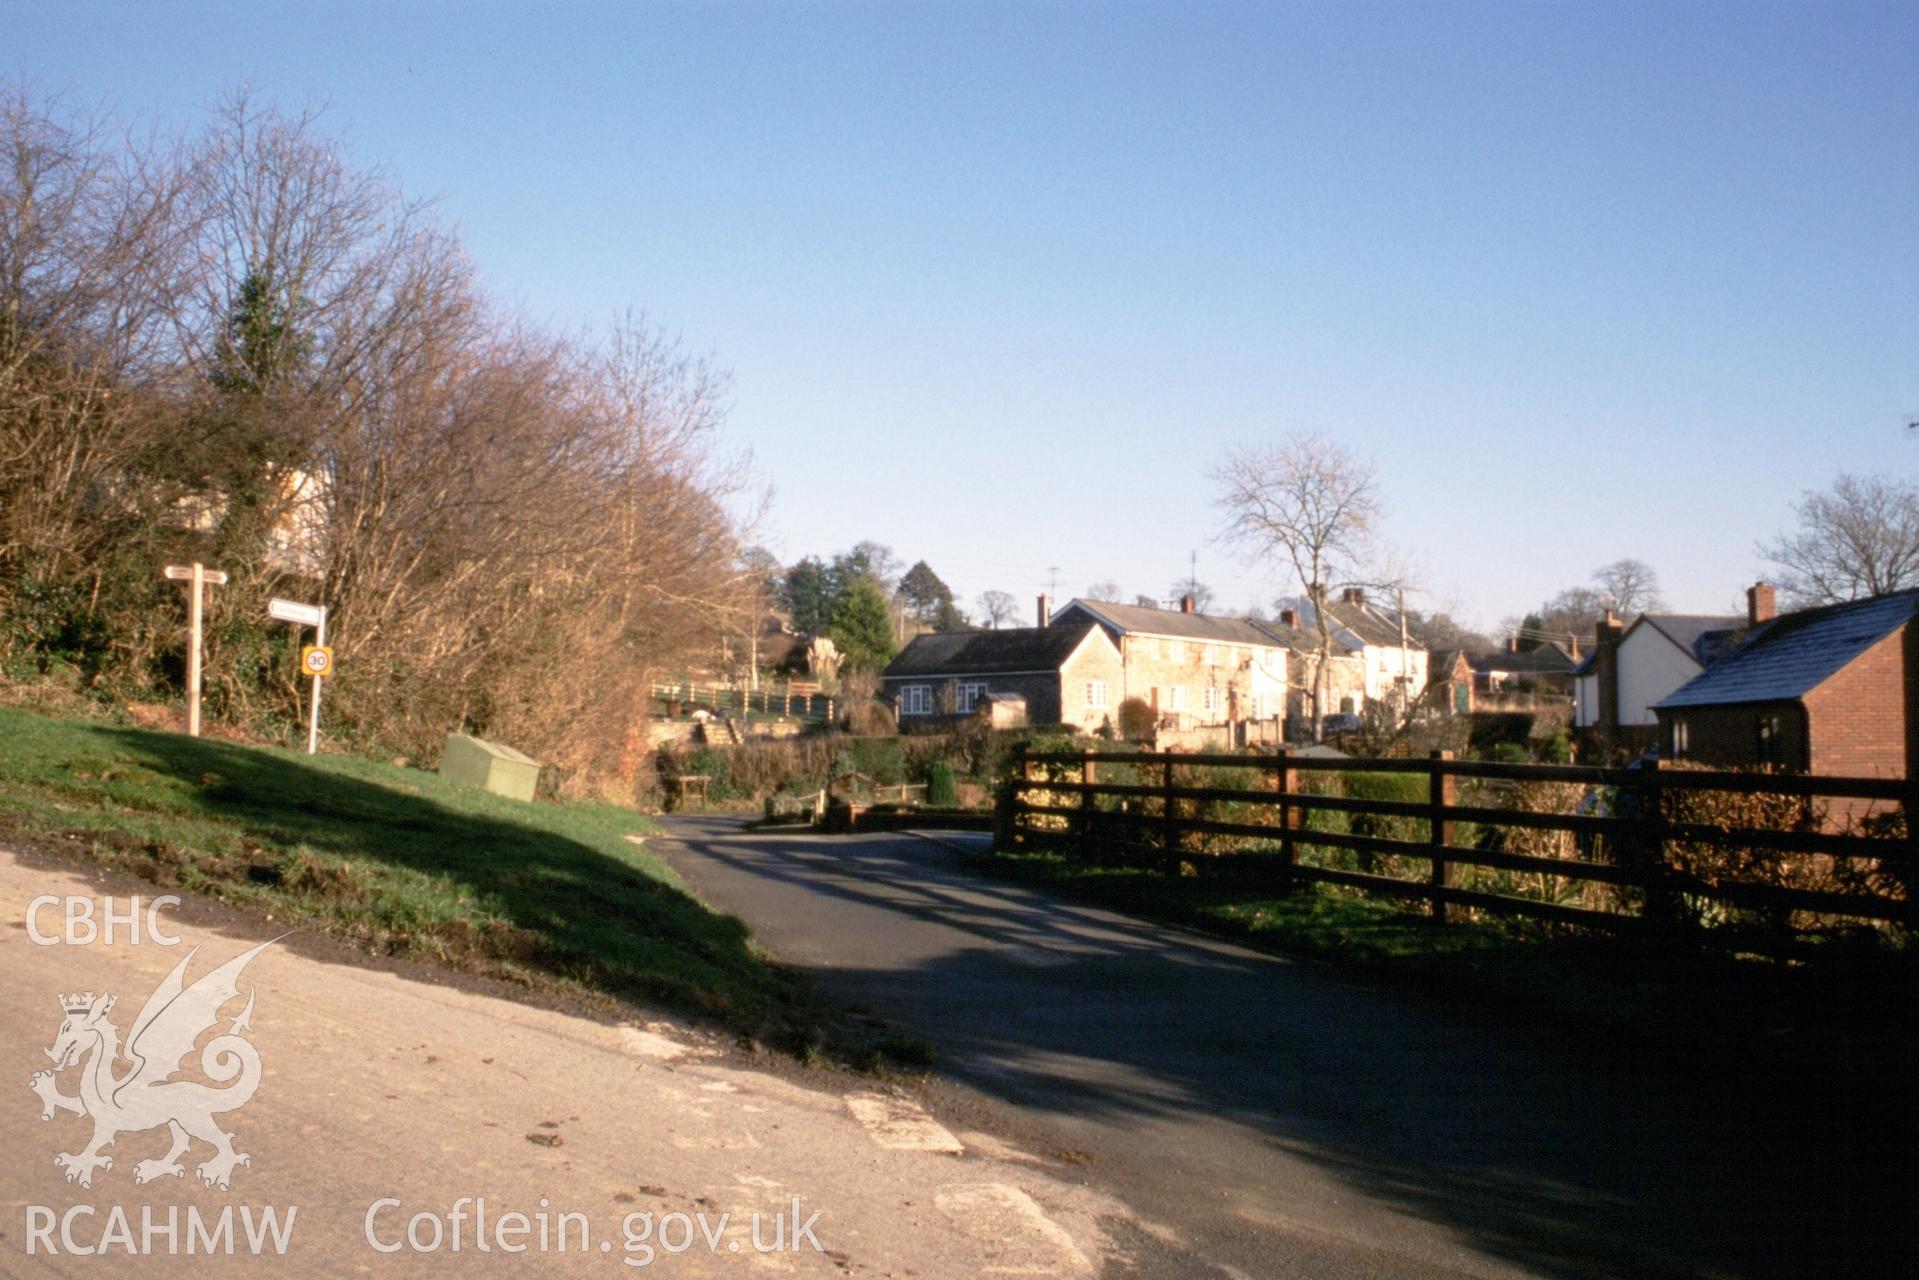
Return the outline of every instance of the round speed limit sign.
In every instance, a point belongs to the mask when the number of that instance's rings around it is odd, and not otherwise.
[[[303,674],[312,677],[320,677],[330,675],[332,666],[333,656],[331,647],[323,646],[304,646],[301,652],[301,665]]]

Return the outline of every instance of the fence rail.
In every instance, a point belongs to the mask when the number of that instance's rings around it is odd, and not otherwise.
[[[997,815],[1001,844],[1061,849],[1079,857],[1284,889],[1316,881],[1425,903],[1440,921],[1483,913],[1520,915],[1620,933],[1706,929],[1738,944],[1790,950],[1815,933],[1846,925],[1919,924],[1912,891],[1919,789],[1912,781],[1678,769],[1504,764],[1480,761],[1309,757],[1283,750],[1269,755],[1116,752],[1022,753]],[[1359,777],[1398,796],[1350,794]]]
[[[735,686],[687,682],[653,684],[651,694],[656,701],[669,705],[675,704],[707,707],[720,714],[760,715],[812,720],[831,720],[839,706],[838,700],[822,692],[816,683],[795,681],[764,685],[758,690]]]

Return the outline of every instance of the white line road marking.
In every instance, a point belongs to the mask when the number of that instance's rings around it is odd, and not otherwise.
[[[877,1145],[885,1149],[963,1154],[964,1147],[953,1134],[935,1121],[919,1106],[907,1099],[874,1093],[849,1094],[845,1100],[849,1109]]]

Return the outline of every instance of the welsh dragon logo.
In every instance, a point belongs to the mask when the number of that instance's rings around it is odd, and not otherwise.
[[[252,1098],[262,1077],[257,1049],[240,1033],[250,1030],[255,998],[249,987],[245,1008],[202,1048],[199,1063],[206,1076],[224,1087],[173,1078],[203,1032],[218,1025],[221,1010],[240,994],[236,981],[244,967],[272,941],[249,949],[186,986],[185,973],[199,946],[181,960],[146,1000],[122,1047],[119,1030],[107,1016],[117,1002],[113,995],[88,992],[59,998],[65,1016],[54,1044],[46,1051],[56,1067],[34,1073],[29,1085],[44,1103],[43,1121],[61,1110],[92,1117],[93,1138],[80,1153],[55,1155],[54,1164],[66,1170],[66,1180],[90,1188],[95,1169],[112,1170],[113,1159],[100,1153],[121,1134],[167,1126],[172,1145],[163,1157],[139,1161],[134,1167],[135,1183],[184,1174],[180,1159],[195,1138],[213,1146],[214,1155],[196,1167],[199,1180],[225,1191],[235,1165],[251,1165],[251,1157],[234,1150],[232,1139],[212,1118],[239,1108]],[[81,1070],[77,1097],[59,1093],[55,1074],[78,1064]],[[131,1064],[123,1074],[114,1074],[117,1060]]]

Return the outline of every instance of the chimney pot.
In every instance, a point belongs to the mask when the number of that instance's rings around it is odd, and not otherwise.
[[[1776,596],[1774,587],[1762,580],[1748,589],[1748,625],[1755,628],[1776,617]]]
[[[1042,592],[1037,598],[1037,625],[1041,628],[1049,627],[1051,619],[1051,604],[1050,595]]]
[[[1195,598],[1191,593],[1183,595],[1180,599],[1180,612],[1187,614],[1191,614],[1195,612]]]
[[[1519,638],[1516,634],[1508,637],[1507,648],[1510,653],[1518,653],[1520,650]]]

